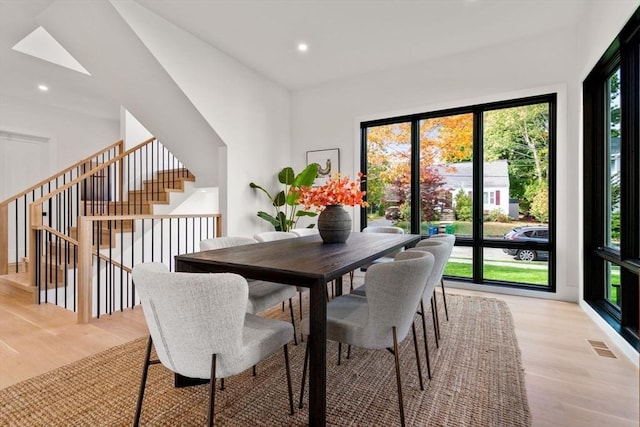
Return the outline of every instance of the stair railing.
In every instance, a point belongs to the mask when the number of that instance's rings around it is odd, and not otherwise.
[[[168,266],[170,271],[174,271],[174,255],[199,251],[200,240],[221,236],[222,227],[220,214],[207,214],[205,215],[143,215],[83,216],[79,218],[78,233],[77,275],[75,286],[62,289],[56,288],[53,292],[57,301],[73,304],[79,323],[88,323],[92,318],[134,307],[139,301],[130,274],[134,265],[144,262],[161,262]],[[96,238],[96,231],[105,229],[116,231],[108,233],[102,238]],[[121,224],[126,221],[132,221],[132,231],[126,232]]]
[[[62,260],[72,259],[76,248],[78,217],[83,216],[126,215],[142,215],[151,213],[151,207],[166,188],[180,186],[183,180],[193,178],[186,168],[170,151],[153,137],[101,164],[35,201],[29,206],[31,230],[28,245],[29,258],[35,261],[29,271],[30,283],[45,291],[51,286],[56,288],[74,285],[74,281],[69,278]],[[44,300],[38,291],[38,302],[49,302],[49,292],[44,292]],[[100,245],[102,234],[96,231],[94,235],[94,244]],[[156,178],[151,188],[143,189],[144,182]],[[115,227],[130,227],[130,222],[115,223]],[[68,267],[72,270],[75,259]]]
[[[88,172],[99,164],[107,162],[121,154],[124,150],[124,141],[118,141],[64,169],[0,203],[0,276],[13,272],[17,273],[26,269],[25,261],[28,257],[29,245],[28,247],[30,225],[28,214],[29,210],[28,206],[37,199],[43,197]]]

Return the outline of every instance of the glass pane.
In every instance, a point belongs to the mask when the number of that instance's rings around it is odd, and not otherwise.
[[[502,239],[516,227],[536,226],[536,229],[524,230],[542,234],[547,228],[549,212],[548,183],[549,127],[549,103],[541,103],[531,105],[493,110],[484,113],[483,178],[483,237],[487,239]],[[530,232],[511,240],[528,241]]]
[[[454,246],[453,250],[445,269],[444,275],[449,276],[457,277],[472,278],[472,260],[473,262],[472,248],[468,247]]]
[[[607,116],[607,125],[608,133],[606,141],[607,156],[608,160],[605,171],[605,186],[607,204],[605,214],[606,239],[605,244],[610,247],[619,250],[620,238],[620,170],[621,164],[620,139],[621,135],[620,124],[620,68],[615,73],[610,76],[607,82],[607,97],[608,101]]]
[[[483,248],[483,276],[485,280],[495,280],[537,285],[548,286],[548,252],[544,251],[527,251],[531,253],[526,256],[531,257],[531,261],[521,261],[517,253],[524,250],[516,251],[509,249]]]
[[[620,266],[615,265],[607,261],[606,264],[607,284],[606,295],[606,299],[616,306],[620,307],[620,292],[621,274]]]
[[[425,119],[419,122],[420,132],[420,205],[421,234],[431,235],[439,232],[468,237],[472,235],[472,206],[473,170],[472,166],[473,134],[473,113]]]
[[[411,206],[410,178],[411,174],[411,127],[410,122],[366,128],[367,145],[367,156],[366,197],[369,204],[367,208],[367,226],[386,225],[394,225],[403,228],[406,232],[410,232]]]

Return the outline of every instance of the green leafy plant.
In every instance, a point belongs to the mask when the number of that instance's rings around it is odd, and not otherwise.
[[[264,188],[252,182],[249,184],[251,188],[262,191],[269,199],[272,205],[275,209],[275,216],[263,211],[258,211],[257,216],[272,224],[276,231],[288,231],[296,227],[298,219],[303,216],[314,217],[318,215],[316,212],[307,211],[299,209],[300,187],[311,187],[313,184],[318,172],[318,164],[312,163],[297,175],[291,167],[284,167],[278,174],[278,181],[285,187],[273,196]],[[313,224],[306,228],[314,228]]]

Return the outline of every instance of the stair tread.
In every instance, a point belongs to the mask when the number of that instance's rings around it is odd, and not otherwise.
[[[29,273],[27,272],[22,272],[18,273],[9,273],[5,275],[0,276],[0,283],[8,285],[12,287],[24,290],[30,292],[35,292],[36,288],[30,284]]]

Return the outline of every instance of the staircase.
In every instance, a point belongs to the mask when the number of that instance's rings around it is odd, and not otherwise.
[[[88,200],[84,204],[88,215],[153,215],[153,206],[158,205],[169,205],[171,193],[183,192],[185,188],[185,182],[195,182],[195,176],[189,172],[172,170],[157,174],[156,178],[143,181],[143,188],[139,190],[129,190],[125,201],[94,201]],[[74,261],[77,257],[72,246],[64,243],[48,242],[40,258],[41,269],[49,289],[65,286],[65,270],[74,269]],[[19,297],[25,301],[37,302],[37,287],[32,284],[29,269],[29,257],[23,257],[17,264],[17,272],[14,264],[8,273],[0,276],[0,286],[6,292]],[[135,229],[135,222],[130,219],[118,221],[97,223],[94,232],[94,240],[98,240],[94,248],[104,249],[115,248],[117,240],[116,235],[121,232],[132,233]],[[68,230],[68,236],[77,241],[79,236],[77,226],[70,226]],[[165,175],[173,175],[174,179],[168,180]]]
[[[187,170],[169,170],[156,173],[156,178],[143,181],[142,189],[136,190],[128,190],[125,201],[87,201],[85,205],[87,214],[96,216],[149,215],[154,215],[154,205],[169,205],[172,193],[184,192],[186,182],[195,182],[195,176]],[[94,235],[98,239],[100,250],[115,246],[116,241],[115,236],[119,231],[128,232],[135,232],[135,224],[133,220],[120,220],[122,221],[105,222],[99,223],[100,227],[95,226]],[[73,239],[78,240],[78,234],[77,227],[69,227],[69,234]]]
[[[154,205],[170,205],[172,194],[185,191],[187,184],[195,182],[195,177],[156,140],[152,138],[124,152],[120,141],[0,204],[0,292],[22,295],[26,301],[37,303],[50,302],[78,312],[79,321],[135,305],[137,300],[130,276],[131,267],[137,262],[160,261],[172,266],[174,254],[197,250],[196,242],[220,234],[219,214],[183,215],[154,215]],[[118,146],[118,151],[104,154],[114,146]],[[40,260],[33,265],[32,259]]]

